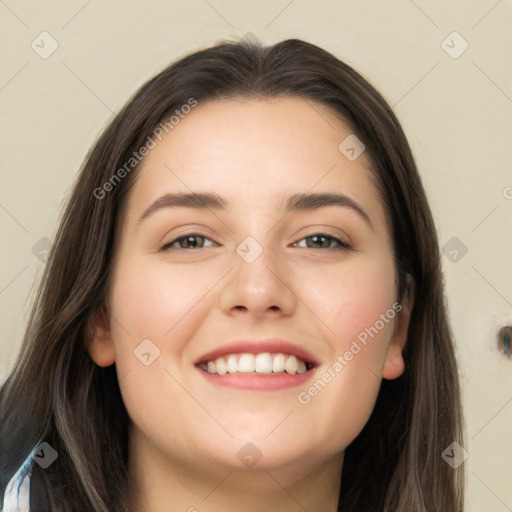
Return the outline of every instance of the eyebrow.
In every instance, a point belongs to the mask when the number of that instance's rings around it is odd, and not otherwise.
[[[325,207],[334,206],[338,207],[349,208],[358,214],[360,218],[366,222],[372,230],[375,229],[369,216],[366,212],[359,204],[349,197],[343,194],[335,193],[297,193],[289,196],[280,204],[285,214],[295,211],[313,210]],[[226,210],[230,205],[226,199],[216,193],[202,192],[195,193],[174,193],[165,194],[156,200],[144,211],[139,220],[139,223],[154,213],[163,209],[172,208],[186,208],[220,210]]]

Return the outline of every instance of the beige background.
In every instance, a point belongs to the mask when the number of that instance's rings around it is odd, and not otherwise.
[[[469,512],[504,512],[512,510],[511,428],[512,424],[512,362],[497,350],[496,334],[500,326],[512,323],[512,245],[509,237],[512,232],[511,118],[512,108],[512,5],[510,0],[461,2],[423,1],[270,1],[196,0],[188,2],[78,1],[43,2],[6,0],[0,2],[0,35],[1,169],[0,215],[2,267],[0,277],[1,339],[0,378],[4,379],[18,351],[35,287],[43,266],[44,238],[52,239],[63,200],[82,160],[95,137],[138,86],[177,57],[223,38],[237,39],[250,32],[266,44],[288,38],[301,38],[322,46],[350,64],[367,77],[394,106],[408,136],[419,165],[443,246],[454,236],[469,249],[457,262],[443,256],[448,302],[460,360],[467,425],[468,477],[467,508]],[[55,53],[44,59],[31,47],[32,41],[40,53],[51,49],[49,36],[39,36],[45,30],[59,44]],[[467,50],[454,59],[441,46],[454,55],[468,42]],[[455,30],[463,37],[449,36]]]

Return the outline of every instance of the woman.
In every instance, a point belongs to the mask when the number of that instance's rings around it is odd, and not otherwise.
[[[87,157],[58,231],[18,361],[1,391],[2,492],[10,503],[17,499],[38,511],[220,510],[400,511],[463,511],[463,473],[444,462],[442,453],[453,441],[462,444],[462,419],[454,349],[446,313],[437,236],[424,190],[403,131],[385,100],[361,75],[326,51],[300,40],[288,40],[266,48],[253,43],[222,43],[183,58],[147,82],[110,124]]]

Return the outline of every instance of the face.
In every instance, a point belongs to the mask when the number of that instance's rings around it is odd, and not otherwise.
[[[335,113],[323,105],[297,98],[266,100],[235,100],[200,104],[151,150],[140,167],[118,234],[107,319],[98,315],[90,356],[102,367],[115,362],[123,399],[132,422],[132,441],[168,463],[192,467],[212,462],[217,467],[242,469],[256,459],[259,468],[311,467],[333,459],[342,460],[343,451],[362,429],[371,414],[382,378],[394,379],[404,371],[401,355],[407,331],[408,307],[397,304],[393,257],[383,204],[373,183],[366,153],[350,159],[337,148],[351,132]]]

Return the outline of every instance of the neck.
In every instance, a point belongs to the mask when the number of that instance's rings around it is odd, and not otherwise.
[[[216,512],[220,509],[224,512],[266,512],[273,509],[283,512],[337,512],[343,455],[339,454],[318,464],[305,467],[306,461],[294,461],[277,468],[256,470],[256,468],[243,470],[237,468],[215,464],[208,465],[206,461],[200,464],[192,464],[188,461],[172,461],[156,452],[155,447],[146,440],[138,438],[136,443],[131,439],[130,448],[131,512]]]

